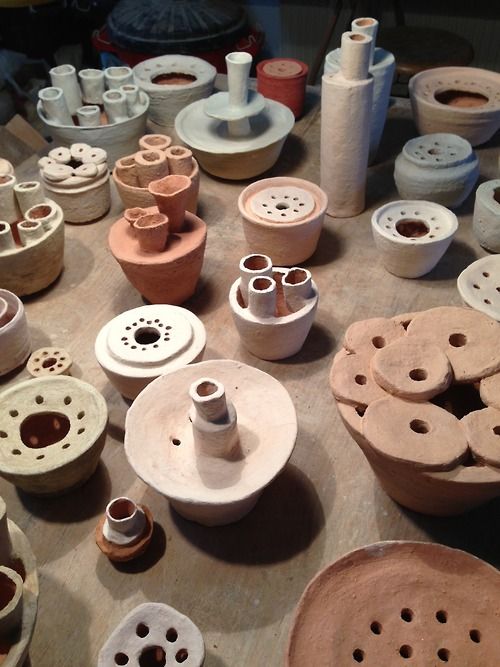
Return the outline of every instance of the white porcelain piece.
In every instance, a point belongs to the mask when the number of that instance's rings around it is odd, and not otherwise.
[[[481,184],[476,191],[475,203],[473,217],[473,230],[476,238],[480,245],[491,252],[500,253],[500,179],[494,179]]]
[[[39,100],[39,115],[48,124],[55,124],[71,126],[74,124],[62,89],[57,87],[48,87],[40,90],[38,94]]]
[[[103,103],[103,94],[105,90],[105,86],[104,71],[97,69],[90,68],[88,69],[79,70],[79,76],[82,93],[82,98],[85,105],[98,105]]]
[[[460,273],[457,280],[457,287],[464,303],[473,308],[484,313],[494,319],[500,322],[500,256],[493,255],[484,257],[473,262]]]

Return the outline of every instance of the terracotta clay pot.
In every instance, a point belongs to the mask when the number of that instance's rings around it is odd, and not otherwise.
[[[0,289],[0,376],[10,372],[25,362],[29,355],[31,350],[31,340],[24,308],[23,304],[16,295],[6,290]]]
[[[99,548],[112,562],[127,562],[142,555],[150,544],[152,537],[154,524],[152,515],[149,509],[143,505],[138,505],[129,498],[125,497],[119,497],[110,501],[106,508],[106,512],[97,525],[95,535],[96,543]]]
[[[476,190],[476,194],[473,218],[473,230],[476,238],[480,245],[490,251],[496,253],[500,252],[500,179],[495,179],[481,184]]]
[[[292,58],[275,58],[262,61],[257,65],[257,90],[265,97],[279,102],[287,106],[293,113],[296,119],[302,115],[304,106],[308,68],[307,64]]]

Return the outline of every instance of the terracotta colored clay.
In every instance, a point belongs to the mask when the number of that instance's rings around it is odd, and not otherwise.
[[[498,287],[500,286],[500,257],[497,255],[489,255],[473,262],[460,273],[457,280],[457,287],[463,302],[467,305],[498,321],[500,320],[500,295]]]
[[[376,400],[385,396],[385,392],[380,388],[374,380],[370,368],[370,358],[361,354],[350,354],[348,355],[341,355],[335,358],[331,373],[331,387],[333,395],[339,400],[351,405],[361,405],[366,406]]]
[[[378,350],[404,336],[405,331],[402,325],[393,319],[379,318],[372,318],[372,319],[355,322],[350,325],[346,331],[344,337],[343,345],[348,352],[355,353],[364,354],[370,357]]]
[[[494,408],[500,409],[500,372],[482,379],[480,383],[480,396],[483,403],[487,406],[496,407]]]
[[[436,544],[415,542],[379,542],[349,553],[319,572],[307,587],[298,605],[292,625],[285,661],[286,667],[303,667],[308,664],[317,667],[341,667],[360,664],[382,666],[412,664],[428,667],[447,663],[465,666],[497,667],[500,648],[500,636],[497,631],[496,601],[500,592],[500,576],[495,568],[468,553]]]
[[[31,351],[31,340],[24,308],[23,304],[16,295],[6,290],[0,289],[0,376],[10,372],[25,362]]]
[[[279,102],[287,106],[293,113],[296,119],[302,115],[304,106],[308,68],[307,64],[292,58],[275,58],[262,61],[257,65],[257,90],[265,97]]]
[[[100,520],[96,528],[95,537],[97,546],[111,561],[120,562],[129,561],[140,556],[145,552],[151,541],[154,524],[151,512],[145,505],[138,505],[128,498],[120,497],[109,502],[105,514]]]
[[[204,661],[205,651],[202,635],[199,630],[191,620],[173,608],[161,603],[145,603],[138,606],[127,615],[112,633],[99,653],[97,667],[115,667],[119,665],[164,665],[169,666],[184,663],[189,667],[201,667]]]
[[[295,409],[285,388],[275,379],[259,370],[238,362],[227,360],[213,360],[187,366],[159,377],[143,390],[127,413],[125,443],[125,451],[130,464],[145,483],[167,496],[172,506],[184,517],[209,526],[226,524],[239,520],[253,508],[264,488],[281,472],[292,452],[297,432]]]
[[[500,178],[483,183],[477,188],[475,202],[473,218],[473,230],[477,240],[481,246],[492,252],[496,253],[500,252]]]
[[[184,214],[187,209],[187,205],[191,183],[190,177],[183,175],[171,175],[159,180],[152,181],[149,185],[149,191],[153,196],[160,212],[168,217],[168,221],[171,233],[177,233],[183,231],[184,223]]]
[[[470,413],[461,420],[471,449],[476,460],[493,466],[499,468],[500,466],[500,410],[493,407],[487,407],[487,408]]]
[[[35,350],[30,356],[27,363],[27,370],[33,377],[37,377],[61,375],[70,375],[72,360],[67,350],[56,347],[47,347]]]

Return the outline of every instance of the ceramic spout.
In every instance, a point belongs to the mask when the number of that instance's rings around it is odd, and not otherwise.
[[[171,146],[165,150],[170,173],[178,175],[183,175],[190,176],[193,171],[193,156],[191,151],[187,148],[179,146]]]
[[[253,315],[260,318],[271,318],[275,316],[276,312],[277,290],[276,282],[273,278],[264,276],[265,277],[255,277],[251,279],[248,285],[248,308]]]
[[[44,236],[45,231],[43,225],[39,220],[35,221],[24,220],[18,224],[17,229],[21,243],[24,247],[31,245],[40,238]]]
[[[79,126],[84,127],[97,127],[100,125],[101,115],[100,107],[97,105],[85,105],[77,109],[76,114],[79,122]]]
[[[377,35],[379,26],[379,22],[375,19],[370,17],[361,17],[352,21],[351,26],[352,33],[353,32],[366,35],[372,39],[370,54],[370,67],[373,63],[373,59]]]
[[[225,458],[230,456],[238,443],[237,416],[233,404],[227,400],[223,384],[211,378],[201,378],[191,384],[189,394],[193,404],[189,415],[191,420],[195,447],[198,453],[209,457]]]
[[[4,251],[10,250],[16,247],[11,227],[9,223],[5,221],[0,221],[0,253]]]
[[[40,90],[38,94],[46,117],[50,124],[65,125],[73,125],[74,123],[65,98],[62,89],[57,87],[47,87]]]
[[[160,179],[168,175],[168,164],[166,156],[161,150],[139,150],[135,155],[135,161],[137,178],[140,187],[145,188],[152,182]]]
[[[36,181],[27,181],[18,183],[14,186],[14,190],[18,204],[22,214],[24,215],[28,209],[38,204],[43,203],[44,198],[40,182]]]
[[[23,581],[19,574],[14,570],[5,566],[0,566],[0,637],[6,637],[20,628],[22,622],[23,600]]]
[[[9,534],[7,513],[5,501],[0,495],[0,566],[7,566],[11,563],[12,549],[11,539]],[[2,326],[2,301],[7,307],[7,303],[4,299],[0,298],[0,326]]]
[[[132,187],[138,187],[138,181],[135,158],[135,154],[123,157],[118,159],[115,164],[115,169],[116,177],[125,184]]]
[[[103,96],[105,89],[104,71],[90,68],[86,69],[80,70],[79,75],[83,100],[86,105],[98,105],[103,103]]]
[[[262,276],[272,277],[272,261],[268,256],[260,254],[252,254],[244,257],[240,260],[239,268],[240,278],[239,289],[242,301],[245,306],[248,306],[248,284],[252,278]]]
[[[157,205],[160,212],[167,216],[169,220],[171,233],[177,233],[183,231],[185,216],[191,183],[191,179],[187,176],[183,175],[175,175],[171,174],[150,183],[148,189],[155,199]]]
[[[76,73],[75,66],[68,64],[64,64],[53,68],[49,71],[52,86],[62,90],[68,108],[71,115],[75,114],[77,109],[82,105],[82,96]]]
[[[301,309],[304,304],[314,293],[312,286],[312,277],[309,271],[301,268],[293,267],[286,274],[283,278],[282,283],[285,298],[289,308],[295,312]]]
[[[152,253],[158,253],[163,251],[166,247],[169,231],[169,218],[165,215],[160,213],[143,215],[136,220],[132,225],[141,249],[145,252]]]
[[[342,34],[341,48],[340,69],[345,79],[351,81],[364,80],[368,78],[368,74],[370,63],[372,39],[369,36],[355,32],[346,32]]]
[[[104,93],[103,98],[104,107],[108,120],[108,124],[114,124],[125,120],[129,117],[125,95],[119,90],[112,89],[114,90],[109,90]]]

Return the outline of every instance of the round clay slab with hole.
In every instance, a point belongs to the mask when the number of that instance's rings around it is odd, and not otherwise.
[[[493,407],[500,410],[500,373],[497,373],[481,380],[479,389],[480,391],[480,396],[482,401],[486,406]]]
[[[497,609],[500,592],[500,576],[495,568],[467,553],[436,544],[413,542],[380,542],[351,552],[325,568],[311,581],[301,598],[293,620],[285,662],[286,667],[353,667],[359,664],[374,667],[398,667],[407,664],[429,667],[436,667],[447,662],[460,667],[497,667],[500,653],[500,638]]]
[[[138,606],[126,616],[111,634],[99,653],[97,667],[114,667],[125,665],[132,667],[147,665],[154,665],[170,667],[180,663],[185,667],[201,667],[204,661],[205,649],[202,635],[198,628],[190,619],[173,608],[161,603],[148,602]]]
[[[468,450],[468,443],[460,423],[454,415],[430,403],[425,402],[419,403],[407,401],[391,396],[370,403],[364,415],[362,426],[364,436],[375,450],[391,460],[408,463],[417,469],[438,471],[453,469],[464,459]]]
[[[418,401],[428,400],[434,396],[442,392],[450,385],[453,378],[452,369],[447,357],[440,348],[425,341],[419,341],[415,337],[411,338],[403,337],[376,352],[371,361],[371,371],[374,379],[379,386],[389,393],[402,398]]]
[[[500,371],[500,326],[497,322],[483,314],[471,309],[444,306],[424,311],[416,315],[408,326],[407,332],[410,337],[417,337],[420,341],[425,339],[441,348],[447,356],[451,364],[456,382],[474,382]]]
[[[405,328],[399,323],[392,319],[380,318],[374,318],[352,323],[345,332],[343,346],[350,352],[363,354],[370,357],[378,350],[393,342],[399,338],[405,335]]]
[[[462,418],[461,422],[464,428],[468,442],[476,460],[481,463],[491,465],[495,467],[500,467],[500,411],[492,407],[488,407],[484,409],[471,412]]]
[[[52,376],[69,374],[72,363],[72,360],[68,352],[62,348],[51,347],[41,348],[32,353],[27,363],[27,370],[33,377]]]
[[[370,368],[370,358],[361,354],[350,354],[343,356],[336,356],[330,375],[330,385],[334,396],[338,400],[351,405],[368,405],[377,399],[385,397],[386,393],[374,380]]]
[[[496,320],[500,320],[500,256],[496,255],[491,255],[482,258],[472,263],[459,274],[457,281],[457,287],[461,297],[466,304],[472,308],[481,312]]]

